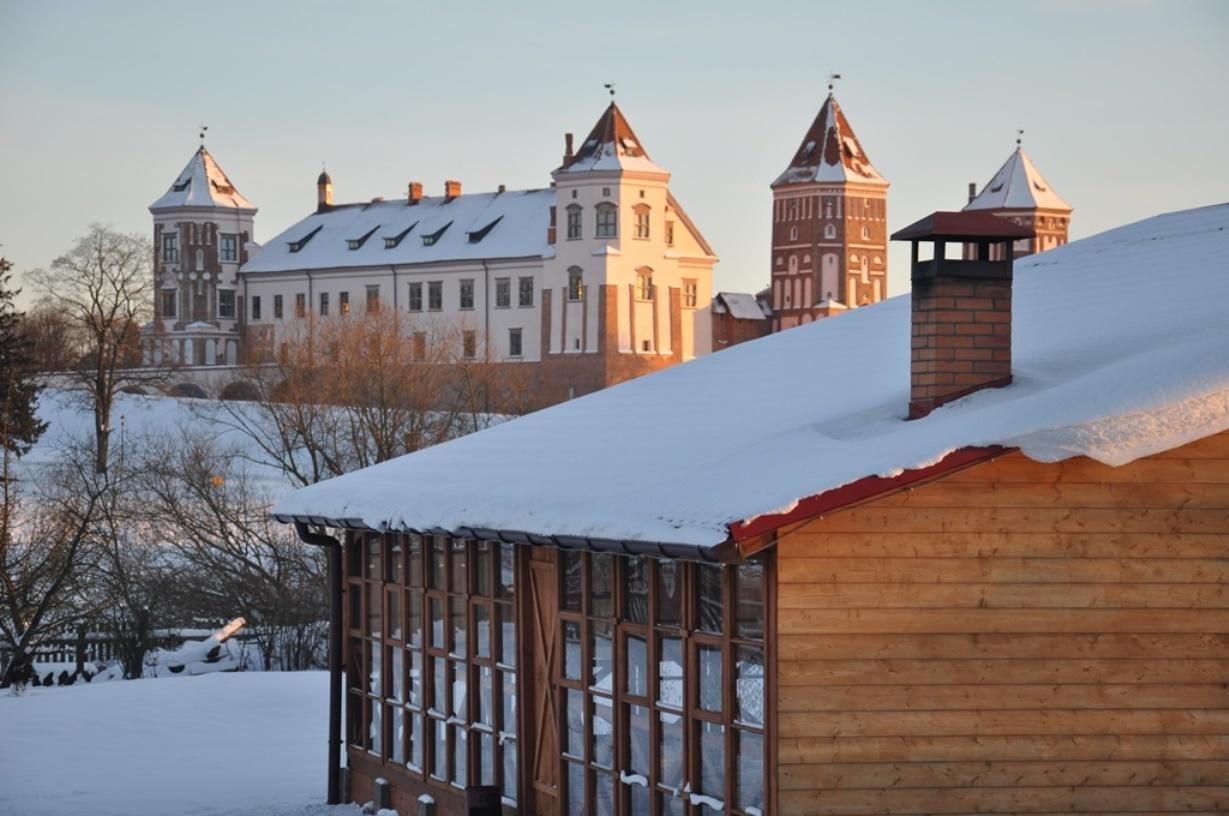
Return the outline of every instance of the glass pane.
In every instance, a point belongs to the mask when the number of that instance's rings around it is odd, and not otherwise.
[[[451,572],[450,581],[450,591],[456,593],[464,593],[468,591],[467,568],[467,541],[463,539],[452,539],[450,546]]]
[[[722,566],[702,564],[697,566],[698,590],[697,596],[698,606],[698,630],[706,632],[721,633],[723,628]]]
[[[590,644],[592,661],[590,682],[592,687],[609,694],[614,694],[613,624],[608,622],[595,622],[591,624],[592,639]]]
[[[451,714],[464,720],[468,721],[468,713],[466,705],[467,693],[467,664],[455,661],[452,665],[452,703]]]
[[[407,542],[408,584],[412,586],[422,586],[422,537],[418,535],[410,535],[406,537]]]
[[[379,754],[382,749],[382,716],[383,706],[377,702],[367,707],[370,714],[368,749],[373,753]]]
[[[480,778],[479,783],[483,785],[492,785],[496,783],[495,772],[495,737],[490,734],[479,734],[480,767]]]
[[[363,609],[362,604],[362,592],[361,585],[352,585],[347,588],[347,593],[349,597],[349,615],[348,626],[357,629],[361,629],[364,623]]]
[[[406,713],[401,707],[391,707],[392,735],[391,758],[394,762],[400,763],[404,762],[404,752]]]
[[[647,641],[644,635],[629,633],[626,638],[626,659],[627,681],[626,690],[628,694],[644,697],[648,695],[648,679],[649,663],[647,649]]]
[[[589,586],[591,607],[590,614],[599,617],[609,617],[613,615],[613,556],[607,553],[595,553],[590,556]]]
[[[350,655],[352,664],[347,672],[347,684],[349,688],[363,690],[366,675],[363,668],[363,641],[352,639],[350,643]]]
[[[387,623],[386,623],[389,639],[400,640],[402,636],[401,605],[401,590],[394,590],[386,594],[387,602]]]
[[[417,590],[409,590],[406,597],[407,603],[407,610],[408,628],[407,637],[410,644],[421,647],[422,641],[422,592]]]
[[[720,800],[724,798],[724,772],[725,762],[724,725],[702,721],[698,723],[699,735],[700,784],[698,792]]]
[[[515,580],[515,544],[500,544],[499,557],[499,579],[497,587],[497,596],[502,599],[510,599],[514,596]]]
[[[479,541],[476,545],[476,552],[474,568],[475,576],[475,593],[484,596],[491,596],[493,592],[493,575],[495,556],[498,549],[498,543],[489,541]]]
[[[628,714],[629,746],[629,760],[628,767],[631,773],[644,776],[646,786],[649,773],[651,739],[650,730],[649,708],[633,705],[627,706]]]
[[[736,752],[737,760],[737,782],[736,801],[739,808],[745,810],[752,808],[763,809],[764,803],[763,789],[764,783],[763,750],[763,735],[759,733],[740,731],[736,732],[737,742]]]
[[[651,812],[651,795],[647,786],[631,785],[628,789],[628,796],[630,803],[630,810],[631,816],[650,816]]]
[[[664,625],[675,626],[681,625],[681,589],[682,569],[681,565],[673,561],[662,560],[657,563],[657,584],[656,613],[657,623]]]
[[[614,794],[614,783],[612,775],[597,772],[594,776],[594,808],[593,813],[597,816],[611,816],[615,813]]]
[[[708,711],[717,712],[722,711],[722,649],[717,646],[700,645],[698,649],[699,689],[699,699],[700,707]]]
[[[741,638],[754,639],[762,639],[764,635],[764,569],[762,561],[752,561],[738,567],[736,571],[737,579],[737,636]]]
[[[573,689],[566,689],[566,718],[567,726],[565,748],[565,753],[578,758],[583,758],[585,713],[584,708],[584,693]]]
[[[517,793],[517,767],[516,763],[517,753],[517,742],[506,740],[502,748],[503,760],[503,778],[502,793],[505,798],[515,801]]]
[[[389,671],[389,677],[391,681],[391,689],[389,694],[391,698],[400,702],[404,702],[404,659],[405,651],[394,647],[391,651],[391,663]]]
[[[684,816],[685,806],[684,800],[670,794],[659,794],[659,799],[661,802],[661,812],[663,816]]]
[[[429,602],[429,612],[431,632],[431,646],[442,649],[446,647],[443,599],[438,597],[430,597]]]
[[[568,762],[567,769],[567,816],[587,816],[587,806],[584,785],[585,772],[583,766]]]
[[[466,655],[467,638],[466,611],[467,604],[464,596],[449,596],[451,636],[451,653],[460,656]]]
[[[487,667],[479,667],[478,671],[479,677],[478,696],[479,708],[477,721],[483,724],[494,726],[493,694],[494,674],[493,670]]]
[[[423,732],[423,715],[415,713],[408,714],[410,722],[408,764],[416,770],[421,770],[423,761]]]
[[[514,607],[510,604],[496,604],[496,612],[499,629],[500,645],[499,662],[508,666],[515,666],[517,662],[516,655],[517,649],[516,628],[514,616]]]
[[[648,568],[647,559],[640,557],[625,558],[626,580],[625,608],[623,614],[626,620],[637,623],[648,623]]]
[[[387,578],[389,582],[401,584],[403,576],[403,552],[402,537],[398,535],[389,535],[389,558]]]
[[[502,732],[515,734],[517,729],[517,709],[516,676],[513,672],[501,672],[502,682]]]
[[[475,654],[481,658],[489,658],[491,654],[490,606],[485,603],[477,603],[472,606],[474,617]]]
[[[409,687],[408,702],[412,705],[420,708],[423,704],[423,657],[421,652],[413,651],[408,653],[410,658],[409,669]]]
[[[658,672],[658,704],[680,709],[683,705],[683,669],[684,661],[682,640],[678,638],[659,638]]]
[[[441,658],[432,658],[433,685],[432,708],[442,714],[446,714],[448,709],[448,690],[446,661]]]
[[[593,725],[591,762],[604,767],[614,767],[614,735],[613,702],[610,698],[597,695],[593,695]]]
[[[371,535],[367,537],[367,562],[366,577],[371,580],[378,581],[382,579],[381,566],[381,544],[380,537],[376,535]]]
[[[682,716],[668,712],[659,712],[660,730],[660,745],[658,782],[671,790],[681,788],[684,776],[684,734],[683,730],[684,722]]]
[[[565,657],[564,678],[581,680],[582,645],[581,640],[581,627],[578,622],[564,621],[563,626],[565,649]]]
[[[563,600],[562,608],[569,611],[583,611],[582,604],[583,595],[582,590],[582,573],[583,553],[565,551],[562,552]]]
[[[453,751],[453,769],[452,780],[455,784],[462,785],[467,784],[467,773],[468,733],[464,727],[455,726],[450,728]]]
[[[447,779],[447,726],[443,720],[431,720],[433,733],[433,758],[431,775],[441,779]]]
[[[753,647],[739,646],[736,651],[736,670],[737,674],[736,687],[736,718],[737,722],[759,725],[763,725],[764,687],[764,670],[762,649]]]
[[[382,660],[382,650],[378,644],[370,647],[370,662],[368,678],[368,692],[379,697],[382,693],[381,678]]]
[[[372,638],[381,639],[383,630],[382,611],[383,596],[379,585],[369,583],[363,587],[366,591],[368,616],[367,630]]]
[[[430,564],[430,587],[436,589],[444,589],[444,582],[446,551],[447,540],[441,536],[431,536],[429,552]]]

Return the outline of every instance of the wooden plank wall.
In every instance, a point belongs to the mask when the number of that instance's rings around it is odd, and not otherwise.
[[[1082,459],[1046,465],[1014,453],[910,490],[786,530],[779,541],[778,781],[782,814],[1160,813],[1229,811],[1229,433],[1117,468]]]

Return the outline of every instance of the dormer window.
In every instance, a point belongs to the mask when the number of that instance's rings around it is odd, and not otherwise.
[[[617,238],[617,209],[613,203],[604,202],[596,206],[595,238]]]
[[[418,222],[415,222],[395,236],[388,236],[384,237],[384,248],[389,249],[396,248],[415,227]]]
[[[191,176],[173,185],[173,191],[177,192],[181,192],[187,189],[191,182]]]
[[[499,223],[503,216],[501,215],[485,226],[478,230],[466,232],[470,243],[478,243]]]
[[[314,229],[298,240],[289,242],[289,251],[293,253],[299,252],[303,247],[307,245],[314,236],[321,230],[323,225],[317,225]]]
[[[349,250],[357,250],[362,247],[369,238],[379,229],[379,225],[377,225],[358,238],[348,239],[347,243]]]
[[[433,233],[422,236],[422,241],[424,246],[434,246],[450,226],[452,222],[450,221],[441,227]]]

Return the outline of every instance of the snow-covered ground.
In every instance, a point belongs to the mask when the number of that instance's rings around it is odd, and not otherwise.
[[[58,688],[32,688],[20,696],[0,691],[0,816],[32,816],[36,814],[118,816],[355,816],[358,808],[324,806],[327,714],[327,674],[322,672],[272,673],[256,672],[140,680]]]

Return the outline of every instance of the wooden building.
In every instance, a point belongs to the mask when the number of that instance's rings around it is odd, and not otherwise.
[[[938,213],[898,234],[915,245],[912,294],[762,339],[292,494],[275,511],[313,543],[332,544],[310,526],[343,528],[344,577],[345,759],[354,801],[376,799],[379,778],[402,814],[427,793],[441,813],[465,813],[467,790],[496,785],[505,814],[892,814],[1216,812],[1229,808],[1229,340],[1221,310],[1229,298],[1229,204],[1156,217],[1014,263],[1008,250],[1020,227],[982,213]],[[1204,297],[1138,309],[1133,302],[1160,268]]]

